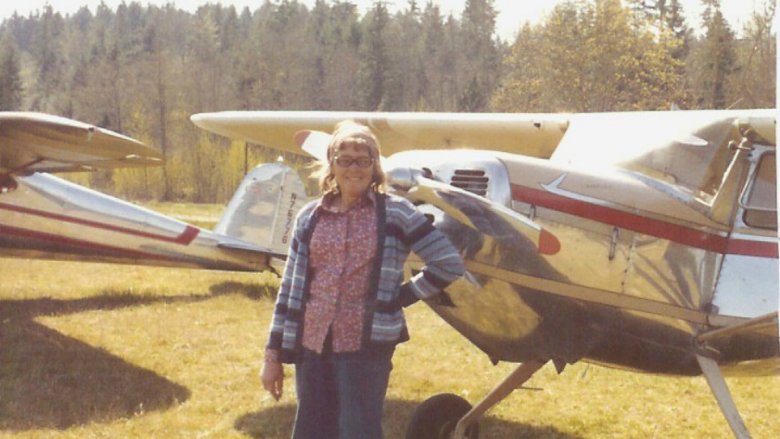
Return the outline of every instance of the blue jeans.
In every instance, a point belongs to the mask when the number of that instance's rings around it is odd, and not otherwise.
[[[292,439],[382,439],[382,411],[392,365],[391,361],[395,346],[390,346],[351,353],[331,353],[326,350],[322,355],[305,349],[301,363],[296,364],[296,386],[298,405]]]

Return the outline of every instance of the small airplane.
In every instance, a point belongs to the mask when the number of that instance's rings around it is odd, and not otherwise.
[[[294,214],[305,200],[297,195],[304,192],[299,179],[286,167],[271,163],[252,170],[239,187],[214,231],[209,231],[54,176],[49,172],[69,172],[128,167],[159,166],[164,162],[159,152],[123,135],[74,120],[39,113],[21,112],[0,112],[0,256],[92,261],[244,271],[278,270],[282,266]],[[288,210],[276,209],[277,203],[287,204]],[[252,240],[236,238],[252,234]],[[287,192],[278,190],[282,185],[288,188]]]
[[[430,305],[440,316],[493,360],[520,363],[517,369],[475,406],[453,394],[436,395],[418,406],[406,431],[409,439],[478,437],[478,419],[550,361],[561,373],[566,365],[581,361],[653,374],[687,376],[704,375],[735,437],[750,437],[732,398],[723,375],[762,376],[780,374],[780,338],[778,334],[778,254],[775,110],[738,110],[560,114],[479,114],[319,112],[225,112],[196,114],[191,119],[197,126],[227,137],[322,158],[334,124],[348,118],[372,127],[387,157],[382,160],[393,191],[415,202],[463,253],[468,274],[445,291],[450,300]],[[421,262],[408,263],[410,274]]]
[[[416,202],[463,252],[469,273],[446,291],[450,301],[430,306],[494,361],[517,362],[521,366],[474,407],[454,394],[437,395],[420,405],[409,424],[408,438],[477,437],[479,418],[549,361],[560,370],[577,360],[665,375],[705,375],[736,437],[749,437],[724,381],[723,374],[763,376],[780,372],[778,337],[778,274],[775,110],[586,114],[464,114],[305,112],[231,112],[193,115],[194,124],[229,137],[322,157],[330,129],[341,119],[354,119],[373,127],[389,157],[383,162],[395,192]],[[259,166],[246,175],[214,231],[205,230],[63,180],[48,173],[160,165],[163,158],[154,150],[120,134],[68,119],[36,113],[0,113],[0,255],[252,271],[281,270],[295,213],[307,199],[298,174],[279,162]]]

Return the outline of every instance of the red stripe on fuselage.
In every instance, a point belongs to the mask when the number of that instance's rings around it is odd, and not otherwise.
[[[765,257],[772,258],[778,258],[778,244],[771,242],[734,239],[729,239],[726,253],[739,255]]]
[[[186,225],[185,230],[176,237],[172,237],[140,231],[124,227],[58,214],[4,203],[0,203],[0,209],[57,220],[127,234],[156,240],[184,245],[189,245],[199,233],[198,229],[190,225]]]
[[[30,238],[57,244],[84,248],[85,249],[106,251],[128,257],[133,257],[146,259],[169,260],[174,260],[173,258],[151,253],[117,247],[64,237],[63,236],[46,233],[4,225],[0,225],[0,233],[19,237]]]
[[[776,243],[759,241],[741,240],[730,240],[726,237],[659,220],[645,217],[616,209],[558,195],[554,193],[530,188],[518,185],[512,185],[512,196],[514,200],[574,215],[583,218],[667,240],[708,251],[727,254],[778,258],[778,248]]]

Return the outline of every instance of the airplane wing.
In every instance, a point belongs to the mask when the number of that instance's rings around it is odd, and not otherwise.
[[[71,119],[39,113],[23,112],[0,112],[0,173],[28,174],[34,172],[62,172],[91,170],[99,168],[137,167],[163,164],[163,156],[157,151],[133,139],[111,131]]]
[[[331,132],[337,122],[347,119],[352,119],[371,127],[381,143],[383,156],[410,149],[440,149],[463,148],[495,150],[545,158],[550,156],[560,141],[568,126],[569,116],[564,114],[429,113],[274,111],[230,111],[191,115],[193,123],[203,129],[237,140],[260,144],[295,153],[303,154],[294,136],[304,129]]]

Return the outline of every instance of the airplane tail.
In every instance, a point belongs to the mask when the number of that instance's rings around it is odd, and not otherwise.
[[[248,173],[240,185],[215,228],[214,232],[236,238],[271,249],[273,256],[286,257],[297,213],[307,200],[304,184],[296,172],[284,164],[272,163],[258,166]]]

